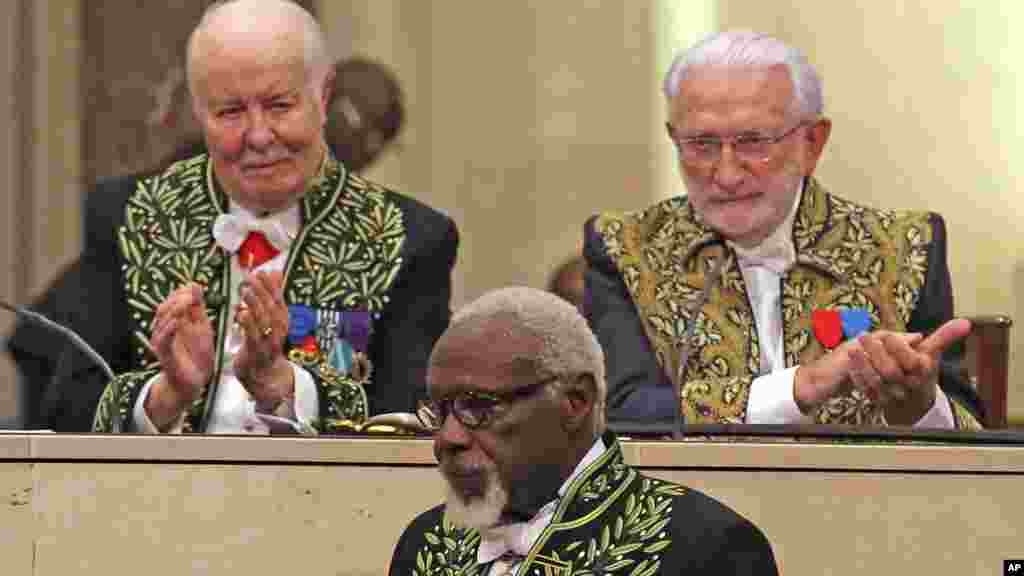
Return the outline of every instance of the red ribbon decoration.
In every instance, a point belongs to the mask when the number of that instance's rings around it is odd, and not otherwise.
[[[243,267],[250,269],[257,267],[275,257],[279,252],[269,241],[263,233],[259,232],[250,232],[238,250],[239,261]]]
[[[307,335],[303,340],[300,346],[301,349],[307,352],[311,353],[315,353],[319,352],[319,348],[317,340],[314,335]]]

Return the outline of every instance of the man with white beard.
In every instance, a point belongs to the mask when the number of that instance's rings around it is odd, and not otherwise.
[[[435,431],[435,452],[447,491],[447,502],[419,515],[405,530],[395,550],[390,570],[391,575],[453,571],[461,574],[498,575],[519,573],[574,574],[580,571],[597,574],[616,569],[640,570],[644,574],[677,574],[695,570],[716,574],[778,574],[772,550],[763,532],[735,512],[700,492],[642,475],[624,463],[620,446],[613,433],[605,432],[605,381],[603,352],[586,322],[573,306],[554,295],[530,288],[507,288],[487,294],[457,312],[432,352],[428,369],[429,401],[419,412],[425,426]]]
[[[959,374],[959,341],[972,330],[967,319],[955,319],[943,217],[927,211],[894,211],[861,205],[829,192],[814,174],[831,134],[820,76],[799,50],[765,34],[748,31],[717,32],[677,55],[664,78],[667,135],[674,144],[686,192],[637,211],[602,213],[585,224],[585,314],[607,354],[610,417],[614,420],[644,422],[682,418],[688,423],[891,425],[954,429],[980,429],[977,393]]]

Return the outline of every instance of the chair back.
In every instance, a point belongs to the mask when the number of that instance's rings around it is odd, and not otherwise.
[[[965,355],[963,369],[964,375],[976,389],[984,412],[984,419],[982,423],[986,428],[997,429],[1007,427],[1007,401],[1010,329],[1013,321],[1006,315],[968,317],[972,324],[972,330],[966,340]]]

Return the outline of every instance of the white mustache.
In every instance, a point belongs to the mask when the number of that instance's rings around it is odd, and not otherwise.
[[[292,154],[286,151],[272,151],[265,153],[244,153],[239,159],[239,163],[243,169],[256,168],[276,163],[290,158]]]

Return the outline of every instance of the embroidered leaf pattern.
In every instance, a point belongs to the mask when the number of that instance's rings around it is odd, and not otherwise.
[[[113,414],[115,409],[119,411],[122,424],[129,422],[129,417],[136,391],[140,389],[157,371],[151,370],[121,375],[114,381],[108,384],[101,395],[94,415],[93,432],[113,432]],[[114,401],[114,390],[116,386],[118,396],[116,408]]]
[[[417,551],[415,568],[412,573],[416,576],[476,576],[482,572],[476,562],[476,553],[480,538],[478,531],[457,529],[446,520],[423,533],[425,544]]]
[[[595,226],[607,245],[616,249],[607,253],[619,269],[630,269],[624,283],[639,311],[657,360],[671,373],[677,360],[679,344],[689,322],[696,322],[691,360],[683,387],[683,411],[694,421],[743,422],[751,380],[759,371],[760,344],[754,331],[753,315],[740,269],[731,262],[724,270],[721,286],[701,312],[687,318],[688,305],[702,289],[703,271],[722,253],[722,245],[693,212],[682,196],[638,212],[598,217]],[[783,278],[781,294],[784,335],[784,356],[788,367],[814,359],[826,352],[814,337],[810,319],[815,308],[867,308],[876,329],[905,330],[918,303],[928,270],[928,256],[934,239],[927,212],[901,212],[864,207],[831,195],[812,177],[794,219],[793,238],[799,261]],[[880,410],[865,398],[843,398],[822,407],[816,416],[822,423],[855,424],[880,421]]]
[[[529,556],[531,564],[520,566],[519,573],[594,576],[601,574],[655,574],[661,564],[662,554],[673,543],[667,528],[670,522],[674,498],[686,494],[685,488],[664,481],[640,476],[624,463],[618,443],[608,448],[613,452],[605,463],[590,473],[575,480],[575,498],[552,519],[552,526],[561,525],[568,528],[546,531]],[[424,532],[412,573],[419,576],[478,575],[486,565],[478,566],[475,560],[481,537],[477,531],[456,529],[443,516],[438,523]],[[597,489],[604,495],[596,499],[588,498]],[[605,508],[605,514],[594,515],[595,510]],[[588,517],[588,522],[577,524],[577,519]]]
[[[622,274],[623,280],[628,289],[633,292],[637,291],[639,287],[640,272],[638,268],[634,266],[627,266],[622,269]]]
[[[350,376],[341,374],[325,361],[318,364],[319,384],[327,399],[327,418],[341,421],[364,422],[368,416],[368,401],[364,387]],[[323,429],[324,433],[330,429]]]
[[[297,303],[313,306],[321,302],[338,301],[345,307],[378,312],[383,309],[387,301],[386,293],[395,279],[402,263],[401,250],[406,236],[401,207],[387,200],[385,189],[350,174],[349,191],[339,200],[340,208],[329,212],[330,216],[310,228],[308,247],[297,260],[293,271],[297,276],[290,288],[290,298]]]
[[[603,474],[594,477],[583,486],[580,491],[580,497],[585,501],[590,501],[602,498],[612,487],[607,476]]]
[[[789,325],[801,318],[808,317],[813,309],[812,299],[815,289],[814,281],[792,278],[782,284],[783,323]]]
[[[605,247],[608,254],[616,259],[622,256],[623,252],[623,248],[622,244],[618,239],[617,235],[621,230],[622,227],[621,222],[613,222],[604,230],[606,231],[605,240]]]
[[[176,163],[162,175],[140,179],[126,205],[124,223],[118,231],[119,248],[124,258],[123,275],[127,300],[137,322],[135,340],[140,343],[146,340],[156,307],[179,285],[194,281],[204,284],[207,293],[221,294],[223,277],[217,273],[224,261],[219,250],[212,250],[212,222],[220,212],[219,202],[210,200],[210,193],[204,184],[205,155],[196,161]],[[137,359],[145,358],[145,349],[140,344],[134,351]]]
[[[845,424],[879,426],[884,424],[883,414],[859,389],[855,389],[846,395],[830,399],[815,413],[814,417],[817,422],[822,423],[841,422]]]
[[[660,553],[671,545],[671,536],[665,530],[671,519],[671,505],[675,496],[681,495],[686,492],[682,487],[650,478],[643,478],[640,482],[640,490],[628,494],[622,513],[615,517],[614,521],[606,522],[597,536],[587,540],[584,549],[580,540],[563,547],[560,557],[574,560],[571,574],[579,576],[616,573],[628,567],[638,567],[642,572],[652,565],[655,572],[660,564]],[[631,573],[637,573],[635,569]]]
[[[173,165],[161,174],[140,179],[125,208],[124,221],[116,235],[123,260],[122,272],[126,300],[135,323],[133,338],[136,365],[154,366],[146,356],[145,345],[156,308],[175,288],[191,281],[204,285],[206,294],[225,296],[227,271],[224,253],[216,247],[212,237],[213,220],[223,212],[226,200],[211,187],[212,177],[207,156],[203,155]],[[400,265],[405,233],[401,208],[388,198],[386,190],[354,177],[347,178],[343,168],[332,158],[303,199],[304,236],[289,264],[286,301],[373,311],[382,308]],[[361,382],[340,374],[324,362],[310,367],[326,407],[322,411],[320,422],[347,420],[361,423],[367,416],[367,398]],[[94,425],[99,429],[108,429],[113,408],[108,386],[98,406]],[[134,372],[115,381],[123,411],[138,384]],[[206,395],[194,403],[186,420],[186,430],[198,428],[206,408]],[[218,315],[226,312],[226,307],[207,306],[213,326],[220,326]]]

